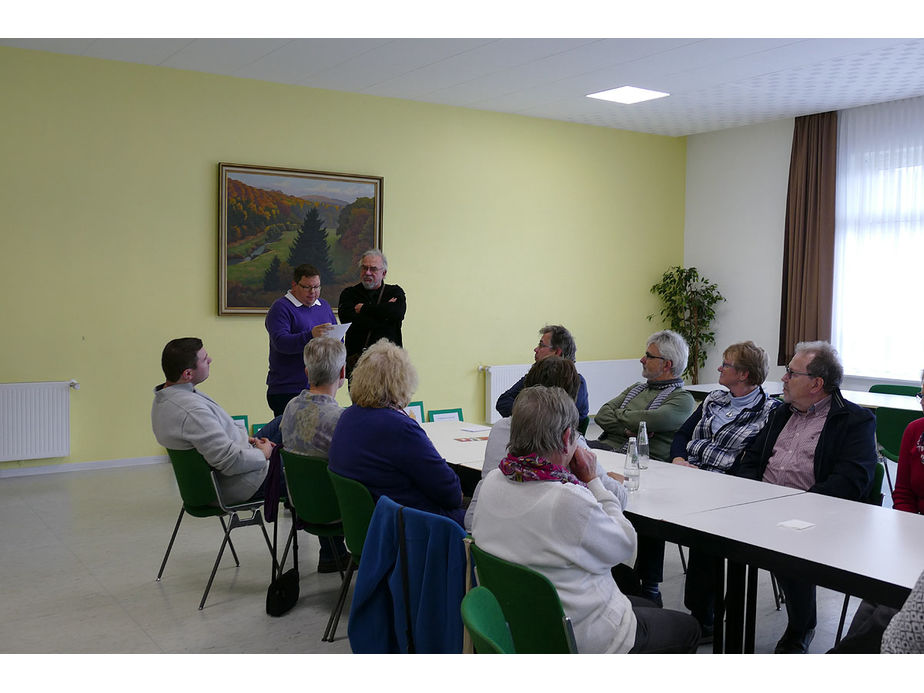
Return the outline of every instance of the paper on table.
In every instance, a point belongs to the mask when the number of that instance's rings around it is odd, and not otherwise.
[[[798,520],[792,519],[794,520],[790,520],[778,523],[778,526],[791,529],[802,530],[815,526],[814,523]]]
[[[344,324],[338,324],[332,325],[331,329],[327,332],[325,336],[333,338],[339,340],[343,339],[347,331],[352,323],[346,323]]]
[[[482,425],[469,425],[462,427],[462,430],[469,432],[476,432],[490,430],[490,427]]]

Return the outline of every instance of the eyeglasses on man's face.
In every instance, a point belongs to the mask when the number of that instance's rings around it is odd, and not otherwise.
[[[655,359],[668,360],[665,358],[666,357],[653,355],[646,351],[644,354],[644,358],[651,360],[651,359]]]
[[[307,291],[319,291],[321,287],[321,283],[314,284],[310,284],[306,285],[299,282],[297,285],[301,288]]]
[[[785,369],[785,374],[791,378],[795,376],[803,376],[816,377],[807,372],[801,372],[793,370],[787,366]]]
[[[376,273],[382,270],[382,268],[377,266],[371,265],[361,265],[361,271],[364,272]]]

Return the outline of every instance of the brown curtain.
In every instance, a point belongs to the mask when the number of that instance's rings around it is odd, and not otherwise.
[[[786,211],[778,365],[787,365],[793,355],[795,346],[799,341],[830,340],[833,291],[837,117],[836,111],[795,118]]]

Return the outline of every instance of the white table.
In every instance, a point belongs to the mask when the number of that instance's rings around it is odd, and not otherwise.
[[[451,421],[424,422],[421,425],[439,453],[451,464],[459,465],[480,471],[483,465],[487,439],[490,433],[490,427],[467,422]],[[466,428],[479,428],[479,431],[467,431]]]
[[[878,393],[874,393],[866,391],[841,390],[841,393],[846,400],[867,408],[875,409],[880,407],[912,411],[921,411],[921,405],[917,398],[913,396]],[[685,389],[693,393],[702,393],[706,394],[717,389],[727,389],[717,383],[705,383],[707,384],[685,385]],[[762,386],[767,394],[773,396],[782,394],[782,383],[778,381],[765,381]]]
[[[924,568],[924,517],[765,483],[652,460],[641,473],[639,490],[630,494],[626,512],[640,533],[708,551],[727,564],[727,591],[717,583],[717,595],[726,594],[725,601],[717,600],[716,618],[718,623],[727,609],[725,634],[716,629],[715,651],[753,651],[757,568],[800,574],[819,585],[888,605],[900,606]],[[451,463],[481,471],[488,431],[464,431],[473,424],[446,421],[422,424],[439,452]],[[594,450],[605,470],[624,473],[625,454]],[[802,530],[780,528],[778,523],[794,519],[810,522],[815,526]]]

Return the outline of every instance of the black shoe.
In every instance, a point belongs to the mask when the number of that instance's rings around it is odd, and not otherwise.
[[[341,572],[346,570],[350,564],[351,560],[351,555],[347,553],[335,558],[319,560],[317,572],[320,573],[328,573]]]
[[[710,625],[708,626],[700,623],[700,627],[701,633],[698,645],[704,645],[713,643],[714,639],[714,626]]]
[[[806,654],[813,639],[815,632],[814,627],[801,634],[792,632],[788,627],[775,647],[774,654]]]

